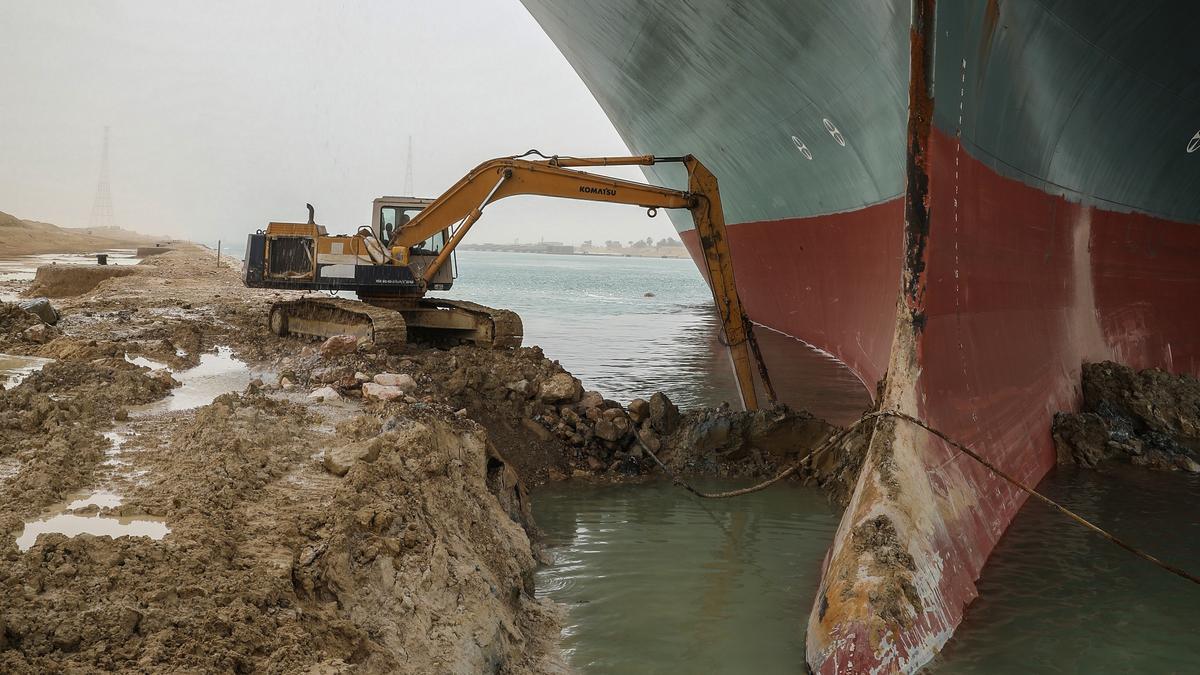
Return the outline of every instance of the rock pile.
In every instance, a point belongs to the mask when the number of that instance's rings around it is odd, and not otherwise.
[[[1188,375],[1173,375],[1157,369],[1138,371],[1112,362],[1084,364],[1082,376],[1084,402],[1080,413],[1056,413],[1052,430],[1060,463],[1076,463],[1090,468],[1107,461],[1123,461],[1160,470],[1180,470],[1197,473],[1200,469],[1200,381]]]
[[[465,345],[442,351],[411,345],[395,353],[346,340],[343,349],[309,348],[299,355],[280,361],[281,386],[309,388],[311,397],[331,401],[359,399],[368,404],[391,406],[395,413],[441,405],[478,421],[528,484],[575,475],[605,474],[624,477],[658,470],[646,450],[658,455],[672,470],[683,473],[732,476],[765,476],[819,445],[835,428],[807,413],[783,408],[746,413],[724,407],[683,413],[663,392],[623,404],[586,389],[580,381],[535,347],[512,350],[489,350]],[[811,464],[806,474],[827,482],[836,473],[851,481],[858,464],[839,453]]]

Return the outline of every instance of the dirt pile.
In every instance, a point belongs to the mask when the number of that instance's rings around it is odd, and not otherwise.
[[[18,304],[0,302],[0,350],[7,351],[13,351],[17,347],[33,341],[24,334],[27,330],[43,322],[38,317],[21,308]]]
[[[25,554],[17,553],[8,527],[0,574],[2,588],[0,670],[7,672],[89,670],[331,672],[542,672],[554,669],[555,608],[532,598],[533,551],[524,530],[503,508],[489,486],[515,487],[497,476],[505,471],[502,460],[489,452],[483,430],[442,407],[385,422],[369,414],[343,419],[333,434],[305,433],[317,422],[310,407],[253,393],[225,395],[193,414],[143,422],[129,450],[147,477],[121,484],[127,502],[105,514],[149,514],[166,518],[172,533],[164,539],[45,535]],[[341,478],[327,471],[318,458],[326,451],[372,440],[373,451],[360,455]],[[155,424],[174,431],[153,434]]]
[[[1082,376],[1083,402],[1081,413],[1056,413],[1052,429],[1060,463],[1075,463],[1089,467],[1110,461],[1120,461],[1156,469],[1200,472],[1200,381],[1188,375],[1173,375],[1157,369],[1138,371],[1110,362],[1084,364]]]
[[[115,278],[55,303],[63,318],[45,342],[26,339],[24,331],[41,323],[26,312],[0,306],[0,340],[20,353],[58,359],[0,396],[0,668],[0,672],[131,670],[146,672],[556,672],[562,670],[557,651],[558,609],[531,596],[534,551],[525,529],[531,525],[524,489],[505,453],[511,439],[493,438],[455,403],[447,405],[444,353],[412,346],[393,354],[365,346],[331,360],[320,357],[315,346],[274,337],[266,330],[266,312],[275,294],[243,289],[232,266],[219,267],[202,249],[178,250],[146,260],[135,276]],[[142,355],[182,370],[218,345],[231,346],[238,357],[261,369],[287,370],[286,374],[192,410],[129,412],[130,407],[162,398],[177,384],[167,374],[131,364],[125,356]],[[14,545],[27,520],[44,514],[84,488],[119,495],[118,506],[77,508],[72,515],[162,518],[171,531],[165,538],[42,535],[27,552]],[[362,397],[362,384],[390,373],[383,386],[403,391],[390,401]],[[528,354],[504,354],[497,369],[522,370]],[[331,399],[307,396],[318,380],[330,383]],[[487,356],[461,358],[484,364]]]
[[[656,473],[659,469],[644,450],[655,453],[674,470],[681,473],[730,476],[766,476],[814,448],[835,428],[805,412],[782,408],[746,413],[723,408],[682,413],[662,392],[624,405],[583,388],[582,383],[536,347],[511,350],[490,350],[464,345],[444,351],[409,345],[399,355],[363,345],[348,355],[309,347],[299,356],[279,360],[280,381],[324,396],[328,388],[347,399],[379,398],[388,387],[377,383],[411,379],[414,386],[402,395],[397,389],[385,394],[402,410],[442,402],[479,422],[528,484],[571,476],[598,475],[616,478]],[[835,468],[848,475],[858,464],[826,458],[807,471],[829,483]]]
[[[139,271],[136,266],[103,266],[67,265],[44,265],[38,268],[33,283],[24,294],[28,296],[43,296],[51,298],[59,298],[79,295],[90,291],[107,279],[137,274]]]
[[[0,457],[19,461],[19,471],[5,482],[0,495],[0,505],[5,515],[0,524],[0,536],[10,535],[20,527],[20,517],[34,514],[44,505],[60,500],[69,493],[88,483],[95,465],[102,460],[108,443],[100,434],[113,426],[114,418],[121,414],[122,406],[148,402],[163,397],[171,388],[172,382],[111,354],[89,360],[51,362],[14,388],[0,392]]]
[[[663,452],[656,453],[670,466],[677,471],[715,475],[758,476],[769,474],[796,460],[817,446],[835,431],[834,427],[804,411],[795,411],[781,405],[777,408],[746,412],[736,412],[724,407],[690,412],[679,421],[677,431],[665,439]]]

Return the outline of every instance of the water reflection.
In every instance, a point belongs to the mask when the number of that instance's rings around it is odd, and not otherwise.
[[[4,354],[0,354],[0,385],[6,389],[14,387],[31,374],[39,370],[53,360],[49,359],[27,356],[20,356]]]
[[[26,551],[34,545],[39,535],[49,533],[60,533],[72,538],[80,534],[105,535],[113,537],[128,536],[146,536],[159,540],[171,531],[163,519],[149,516],[118,517],[73,513],[85,509],[95,510],[119,506],[122,501],[121,495],[105,490],[83,493],[70,501],[50,507],[43,517],[26,523],[23,531],[16,541],[19,550]]]
[[[16,540],[19,551],[26,551],[34,545],[39,535],[49,533],[59,533],[72,537],[82,534],[116,537],[127,536],[143,536],[155,539],[161,539],[171,531],[163,520],[145,516],[129,517],[111,517],[95,515],[79,515],[63,513],[27,523],[22,533]]]
[[[209,404],[221,394],[243,390],[254,376],[247,364],[234,356],[231,348],[219,345],[215,352],[202,354],[196,367],[172,374],[181,385],[164,399],[130,409],[130,413],[140,416],[173,411],[187,410]],[[162,365],[138,357],[130,361],[137,363],[139,358],[145,362],[138,365]]]
[[[107,264],[116,266],[137,264],[140,260],[136,257],[134,249],[110,249],[87,254],[51,253],[19,256],[0,259],[0,282],[23,281],[31,281],[35,278],[37,267],[44,265],[57,264],[80,265],[95,265],[97,253],[107,255]]]
[[[706,503],[663,481],[645,485],[595,486],[574,482],[543,487],[532,496],[536,520],[546,533],[548,550],[556,561],[537,573],[537,592],[569,605],[568,620],[563,632],[563,651],[573,666],[589,673],[640,673],[717,672],[794,673],[803,669],[803,629],[817,584],[820,561],[833,536],[838,519],[822,493],[814,489],[783,485],[736,500]],[[710,489],[727,489],[729,482],[710,482]]]
[[[1195,672],[1200,660],[1200,594],[1195,586],[1136,557],[1071,522],[1039,501],[1028,501],[995,549],[978,584],[980,595],[970,607],[962,626],[929,670],[940,673],[1072,672],[1173,673]],[[1103,472],[1064,468],[1055,469],[1038,487],[1049,496],[1153,554],[1194,571],[1200,568],[1200,477],[1177,473],[1168,474],[1124,468]]]

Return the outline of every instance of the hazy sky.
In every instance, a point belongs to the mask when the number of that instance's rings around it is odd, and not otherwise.
[[[403,1],[260,0],[251,2],[127,0],[83,1],[3,0],[0,13],[0,211],[66,226],[87,226],[97,185],[103,126],[111,126],[111,187],[117,225],[203,241],[238,241],[271,220],[305,220],[305,201],[317,206],[317,221],[346,233],[369,220],[372,198],[402,192],[409,135],[413,138],[414,192],[435,197],[480,161],[533,148],[564,154],[625,154],[627,149],[574,71],[517,0]],[[493,205],[471,235],[472,241],[628,239],[674,235],[667,217],[650,220],[637,208],[520,197]],[[639,170],[630,169],[615,174],[644,181]]]

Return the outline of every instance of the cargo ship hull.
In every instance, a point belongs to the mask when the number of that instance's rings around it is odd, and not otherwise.
[[[524,2],[582,77],[634,152],[695,153],[720,177],[739,289],[752,320],[834,354],[869,387],[884,379],[881,407],[916,416],[969,446],[1020,481],[1034,486],[1054,464],[1050,425],[1053,412],[1078,407],[1080,364],[1107,358],[1138,367],[1200,374],[1200,51],[1190,48],[1200,9],[1181,0],[1137,4],[994,0],[875,2],[807,0],[744,4],[713,1],[575,3]],[[1023,494],[921,429],[891,418],[878,424],[864,468],[826,561],[806,634],[809,668],[819,672],[912,672],[927,662],[960,624],[988,556],[1024,500]],[[679,183],[681,177],[651,172],[650,179]],[[695,257],[693,236],[678,224]]]

